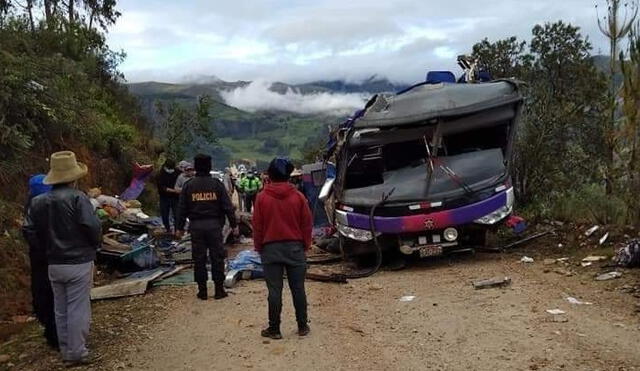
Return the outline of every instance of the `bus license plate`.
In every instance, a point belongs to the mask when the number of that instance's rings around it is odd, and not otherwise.
[[[425,257],[438,256],[443,254],[443,250],[442,246],[439,246],[436,245],[432,246],[425,246],[420,248],[419,253],[419,254],[421,258]]]

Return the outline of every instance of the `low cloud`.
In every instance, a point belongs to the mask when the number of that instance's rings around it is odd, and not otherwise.
[[[272,83],[264,80],[257,80],[246,86],[229,91],[221,92],[221,96],[227,104],[243,110],[252,112],[260,110],[278,110],[306,114],[315,114],[320,113],[341,116],[350,114],[363,107],[368,97],[367,95],[353,93],[343,94],[322,92],[322,93],[303,94],[290,88],[283,94],[270,90]]]

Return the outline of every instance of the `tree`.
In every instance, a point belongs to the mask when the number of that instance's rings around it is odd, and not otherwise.
[[[640,225],[640,194],[638,190],[640,186],[640,168],[638,155],[640,140],[640,31],[640,25],[636,25],[630,33],[629,42],[628,61],[625,60],[625,54],[621,52],[619,58],[623,81],[621,92],[623,118],[619,137],[619,141],[623,143],[624,150],[620,151],[620,158],[625,163],[624,167],[627,175],[625,191],[629,206],[628,217],[634,224]]]
[[[628,35],[638,15],[638,4],[634,1],[629,3],[618,0],[606,0],[607,8],[607,13],[602,18],[598,17],[598,25],[601,31],[609,40],[610,48],[609,95],[607,111],[608,111],[608,119],[603,122],[603,132],[606,144],[606,162],[605,177],[607,194],[611,194],[614,189],[614,183],[617,176],[615,169],[615,156],[617,148],[616,117],[618,109],[617,98],[617,87],[614,78],[618,66],[619,46],[620,41]]]
[[[160,101],[156,102],[156,109],[159,116],[160,129],[163,139],[165,152],[169,158],[184,158],[188,145],[197,145],[196,138],[200,138],[210,143],[215,143],[216,139],[212,127],[209,122],[210,118],[209,110],[210,106],[210,98],[205,95],[198,98],[196,105],[191,110],[188,106],[175,102],[168,103],[168,105]]]
[[[486,38],[472,47],[472,55],[479,60],[481,65],[491,72],[493,78],[499,78],[518,77],[522,76],[524,60],[523,60],[526,41],[519,41],[513,36],[506,39],[497,41],[493,44]]]
[[[600,113],[606,88],[604,78],[596,71],[589,53],[591,46],[580,33],[579,28],[560,22],[534,26],[532,30],[532,38],[527,52],[526,43],[513,37],[492,43],[485,39],[473,47],[473,52],[496,78],[514,77],[527,83],[523,87],[526,99],[523,115],[516,146],[517,150],[514,160],[514,176],[519,199],[523,201],[533,201],[557,196],[560,192],[574,187],[577,182],[589,183],[599,176],[599,154],[602,150],[602,141],[599,131],[601,123]]]

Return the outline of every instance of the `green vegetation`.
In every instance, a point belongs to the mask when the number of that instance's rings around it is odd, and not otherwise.
[[[27,181],[30,175],[48,170],[46,159],[51,152],[66,149],[75,151],[79,159],[89,165],[90,173],[81,183],[82,187],[101,186],[105,192],[121,192],[128,183],[131,165],[134,160],[150,162],[147,121],[140,113],[136,100],[122,83],[117,67],[124,55],[111,51],[105,43],[104,32],[119,17],[114,0],[76,0],[64,2],[57,0],[40,0],[10,1],[0,1],[0,149],[0,266],[0,320],[4,320],[11,312],[28,310],[28,283],[26,250],[19,233],[22,210],[28,194]]]
[[[159,100],[156,104],[156,109],[160,117],[159,126],[160,132],[164,141],[164,149],[166,156],[174,159],[185,157],[185,148],[193,143],[197,137],[203,139],[206,143],[215,144],[216,139],[208,123],[210,106],[210,98],[205,95],[198,98],[198,102],[192,111],[186,106],[175,101],[167,104]],[[193,145],[194,149],[198,149],[197,145]]]
[[[473,47],[473,54],[494,74],[494,78],[514,77],[525,82],[526,101],[516,146],[514,181],[519,200],[528,214],[536,217],[604,223],[640,223],[637,216],[640,208],[637,198],[638,173],[636,157],[639,134],[637,108],[639,102],[636,91],[639,61],[626,61],[622,70],[625,77],[621,96],[615,86],[616,107],[611,108],[611,86],[619,77],[613,68],[606,74],[596,68],[589,43],[580,33],[579,28],[560,22],[533,27],[531,42],[520,41],[513,37],[492,43],[485,39]],[[621,98],[628,110],[623,117],[615,117],[616,125],[610,125],[612,108],[618,113],[617,103]],[[620,120],[627,122],[627,130],[621,130]]]
[[[138,96],[145,114],[155,122],[154,132],[161,140],[166,141],[166,130],[163,126],[166,121],[158,110],[158,106],[179,106],[188,111],[195,111],[199,94],[210,96],[208,121],[210,136],[201,134],[202,140],[194,141],[183,149],[183,153],[189,156],[199,151],[205,151],[213,154],[215,166],[222,167],[234,160],[267,161],[277,155],[286,155],[299,162],[305,160],[305,152],[310,147],[316,146],[326,140],[329,125],[336,125],[342,118],[320,115],[304,115],[287,112],[273,111],[246,112],[222,103],[217,89],[223,88],[217,85],[192,85],[149,83],[130,84],[130,91]],[[220,83],[233,87],[242,86],[242,83]]]

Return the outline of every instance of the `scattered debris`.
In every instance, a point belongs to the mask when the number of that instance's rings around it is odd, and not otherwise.
[[[114,298],[126,296],[140,295],[145,293],[150,282],[160,277],[166,272],[162,269],[158,268],[158,269],[137,272],[132,274],[126,278],[118,280],[108,285],[93,288],[91,291],[91,300],[96,300]]]
[[[555,273],[569,277],[574,275],[575,273],[572,271],[562,268],[557,268],[553,270]]]
[[[333,273],[319,273],[307,271],[306,276],[307,279],[313,280],[321,282],[348,283],[347,276],[343,274]]]
[[[472,284],[475,289],[482,289],[487,288],[507,286],[511,283],[511,278],[506,276],[504,277],[499,277],[488,279],[484,279],[473,281]]]
[[[553,265],[557,263],[557,260],[555,259],[546,258],[548,259],[544,259],[543,264],[546,265]]]
[[[560,309],[547,309],[546,312],[553,315],[558,315],[565,314],[566,312]]]
[[[583,257],[582,262],[596,262],[605,260],[609,259],[605,256],[588,256],[584,258]]]
[[[609,232],[606,233],[600,238],[599,243],[601,245],[603,245],[607,240],[609,236]]]
[[[590,262],[581,262],[581,266],[583,267],[587,267],[592,265],[594,263]]]
[[[577,299],[573,297],[567,297],[566,300],[570,303],[576,305],[591,305],[594,303],[588,302],[584,302]]]
[[[595,279],[597,281],[604,281],[618,278],[622,276],[622,272],[614,271],[606,273],[597,276]]]
[[[523,256],[520,261],[520,262],[525,263],[533,263],[534,261],[534,259],[530,257],[526,256]]]
[[[506,245],[499,249],[501,251],[516,247],[525,243],[542,237],[548,235],[546,234],[552,233],[549,231],[544,231],[546,232],[542,232],[531,235],[522,239]]]
[[[614,258],[614,260],[617,265],[629,268],[636,267],[640,267],[640,239],[635,239],[630,241],[627,245],[619,249]]]
[[[399,300],[399,301],[404,302],[408,302],[412,301],[417,297],[415,296],[402,296]]]
[[[261,260],[259,253],[254,250],[243,250],[237,254],[235,258],[228,262],[227,267],[228,271],[224,283],[227,288],[234,287],[238,280],[242,279],[246,280],[260,278],[264,277],[264,273]]]
[[[563,248],[565,246],[561,243],[560,243],[556,246],[559,248]]]
[[[570,259],[567,257],[562,257],[564,258],[559,258],[555,260],[558,262],[566,262]]]
[[[596,225],[590,228],[585,232],[585,236],[588,237],[590,237],[600,228],[599,225]]]

